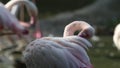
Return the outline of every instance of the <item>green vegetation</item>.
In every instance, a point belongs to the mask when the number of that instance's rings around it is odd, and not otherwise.
[[[120,66],[120,53],[114,45],[112,40],[112,36],[102,36],[101,38],[100,36],[100,41],[98,42],[93,42],[92,40],[93,48],[90,49],[88,53],[91,59],[91,61],[93,64],[94,68],[119,68]]]
[[[39,16],[43,18],[46,17],[57,14],[57,13],[69,11],[73,11],[77,9],[79,9],[91,4],[97,0],[35,0],[36,4],[36,6],[37,6],[39,13],[40,11]],[[5,4],[9,1],[11,0],[0,0],[1,2]],[[29,0],[32,1],[34,0]]]

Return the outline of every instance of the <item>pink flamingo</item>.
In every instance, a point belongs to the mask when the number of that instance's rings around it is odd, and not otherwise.
[[[1,21],[0,30],[2,30],[4,26],[8,27],[9,28],[14,32],[16,32],[16,34],[20,35],[21,34],[21,30],[22,31],[25,33],[23,34],[28,34],[28,31],[27,30],[25,31],[26,30],[23,31],[24,28],[25,29],[36,24],[37,25],[39,25],[37,19],[38,21],[38,12],[36,6],[31,2],[27,0],[12,0],[10,1],[6,4],[3,6],[2,4],[1,8],[2,7],[1,11],[3,8],[5,12],[1,14],[3,14],[4,15],[0,15],[4,18],[2,19],[3,21]],[[20,20],[20,22],[17,18],[16,20],[16,17],[14,16],[9,12],[7,11],[9,10],[10,11],[15,10],[11,8],[14,7],[16,5],[20,6],[21,4],[24,5],[26,6],[24,7],[26,7],[30,17],[30,21],[28,22],[27,22]],[[40,30],[38,26],[36,26],[35,37],[38,37],[42,35],[42,32],[41,34]],[[4,20],[6,20],[7,19],[5,15],[4,13],[6,12],[7,14],[6,15],[8,15],[10,20],[14,20],[10,22],[8,19],[8,22],[4,22]],[[14,33],[7,33],[5,34],[10,34],[9,35]],[[1,24],[4,23],[4,25]],[[6,10],[7,8],[8,10]],[[4,34],[6,33],[2,33]]]
[[[27,0],[13,0],[9,1],[7,4],[3,5],[1,2],[0,7],[0,36],[7,35],[7,37],[3,38],[5,37],[2,38],[6,40],[6,39],[8,40],[4,42],[9,42],[10,40],[11,44],[8,44],[4,43],[3,42],[4,46],[8,46],[4,48],[5,47],[1,48],[1,51],[9,50],[12,49],[12,51],[7,51],[11,53],[7,56],[11,56],[12,53],[12,57],[14,58],[14,57],[13,53],[15,52],[20,54],[21,56],[21,52],[22,52],[24,48],[26,43],[31,42],[32,39],[33,41],[33,38],[29,32],[29,36],[28,33],[28,28],[32,26],[35,26],[36,30],[35,33],[35,37],[41,37],[41,35],[39,27],[39,23],[37,22],[38,18],[38,16],[37,18],[38,14],[37,7],[31,2]],[[14,10],[14,5],[18,5],[18,7],[21,7],[21,4],[25,6],[30,17],[30,21],[29,22],[25,22],[22,18],[22,21],[20,18],[20,20],[15,17],[16,14],[14,14],[18,11],[14,11],[16,12],[12,14],[13,13],[9,13],[13,10]],[[6,32],[8,33],[4,32],[6,33],[2,32],[5,31],[2,29],[6,28],[5,29],[7,28],[8,30],[12,30],[12,32]],[[21,37],[23,38],[18,38],[15,36],[16,34],[20,37]],[[15,60],[11,60],[15,63],[18,63],[14,61],[17,59],[14,59]],[[9,46],[6,45],[10,45],[12,44],[13,45],[9,47]],[[23,62],[19,59],[21,63]],[[8,36],[9,35],[11,35],[12,33],[12,36]],[[13,49],[14,47],[14,51]],[[23,17],[24,19],[24,16]]]
[[[120,24],[118,24],[115,28],[113,37],[113,41],[118,50],[120,50]]]
[[[14,16],[6,9],[2,3],[0,3],[0,31],[1,31],[5,28],[10,29],[15,33],[20,36],[25,35],[23,34],[28,34],[28,30],[26,29],[21,25],[20,24],[18,20],[17,20],[15,16]],[[11,34],[13,34],[12,32]],[[4,34],[5,34],[5,33],[4,32]],[[6,32],[6,34],[7,34],[7,33]],[[9,34],[9,33],[8,32],[8,34]]]
[[[35,24],[37,20],[38,12],[37,8],[31,1],[27,0],[13,0],[9,1],[6,5],[5,3],[5,7],[9,10],[12,10],[12,8],[15,4],[16,5],[20,6],[21,4],[25,6],[27,9],[28,14],[29,13],[30,18],[31,18],[29,23],[22,21],[20,21],[21,24],[26,27],[30,27],[31,25]],[[23,15],[22,13],[21,15]]]
[[[17,42],[19,39],[20,41],[24,39],[24,44],[32,41],[33,39],[32,32],[31,30],[31,34],[30,32],[28,36],[28,28],[32,26],[35,26],[35,30],[36,28],[34,35],[36,38],[42,37],[40,36],[42,35],[39,28],[39,23],[37,22],[38,18],[38,13],[37,8],[31,1],[25,0],[13,0],[9,1],[7,4],[3,5],[1,2],[0,7],[0,36],[7,35],[12,35],[12,36],[8,36],[4,39],[8,38],[6,39],[10,39],[8,40],[13,44],[19,45],[20,44],[15,41],[17,38]],[[13,7],[16,5],[18,5],[20,8],[21,4],[25,5],[26,9],[27,7],[27,12],[28,12],[30,17],[30,21],[28,22],[22,21],[24,20],[19,20],[15,17],[15,13],[17,12],[16,10],[14,14],[13,12],[14,15],[13,15],[9,12],[15,9]],[[7,32],[4,30],[2,30],[7,28],[8,30],[12,30],[12,32],[10,31],[9,33],[7,30]],[[22,37],[22,38],[18,38],[15,36],[13,35],[17,35],[16,34],[20,37]],[[22,48],[21,45],[20,48]],[[22,42],[23,44],[23,41]]]
[[[30,17],[30,21],[29,22],[25,22],[21,20],[20,19],[20,24],[23,25],[23,26],[29,28],[27,27],[35,26],[35,30],[34,35],[35,38],[39,38],[43,35],[42,34],[40,31],[40,27],[38,26],[40,26],[38,22],[37,23],[38,17],[38,12],[37,8],[31,1],[27,0],[12,0],[8,2],[5,6],[8,10],[12,11],[12,9],[15,5],[19,6],[23,6],[21,8],[23,9],[25,5],[26,9],[27,7],[27,12],[28,12]],[[12,14],[16,15],[15,14],[18,9],[15,11],[15,9],[13,9],[14,13]],[[24,16],[23,11],[25,10],[21,11],[23,13],[21,15],[23,16],[20,18],[24,18]]]
[[[90,42],[86,39],[89,38],[91,38],[94,34],[95,31],[94,28],[87,23],[83,21],[75,21],[69,24],[65,27],[64,36],[62,37],[43,37],[39,39],[37,39],[31,42],[26,48],[23,54],[24,56],[24,60],[26,64],[27,67],[30,68],[93,68],[93,67],[91,63],[88,55],[86,51],[87,48],[92,46]],[[81,30],[81,32],[76,36],[72,36],[76,30]]]

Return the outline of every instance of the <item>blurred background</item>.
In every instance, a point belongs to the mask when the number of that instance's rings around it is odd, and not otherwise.
[[[35,0],[35,2],[39,12],[39,19],[41,31],[42,31],[44,36],[62,36],[64,29],[64,28],[67,24],[72,22],[73,21],[78,20],[82,20],[87,22],[93,26],[96,30],[96,36],[89,40],[92,42],[93,46],[93,47],[88,50],[88,53],[94,66],[94,68],[120,68],[120,53],[115,46],[114,47],[112,36],[113,38],[114,29],[116,26],[120,21],[119,16],[120,18],[120,7],[119,9],[120,4],[120,0]],[[0,58],[0,68],[12,68],[14,67],[10,64],[9,63],[11,62],[5,63],[1,63],[3,62]],[[10,0],[0,0],[0,1],[5,4]]]

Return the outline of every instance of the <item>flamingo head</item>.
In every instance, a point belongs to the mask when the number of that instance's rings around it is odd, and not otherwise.
[[[95,31],[94,29],[90,27],[91,28],[84,29],[77,35],[84,38],[90,38],[94,35]]]

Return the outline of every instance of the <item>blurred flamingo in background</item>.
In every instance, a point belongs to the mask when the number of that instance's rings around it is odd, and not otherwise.
[[[25,61],[27,67],[30,68],[93,68],[92,64],[91,63],[88,55],[86,51],[87,48],[92,46],[90,42],[87,39],[92,37],[93,36],[95,31],[94,28],[87,23],[83,21],[75,21],[71,23],[66,26],[65,29],[63,37],[43,37],[39,39],[37,39],[33,41],[28,45],[23,53],[24,57],[24,61]],[[74,35],[74,32],[77,30],[78,30],[82,31],[77,35],[78,36]]]
[[[11,60],[14,61],[17,59],[14,57],[13,56],[15,56],[11,53],[16,53],[14,54],[18,53],[20,54],[24,48],[26,43],[31,42],[32,39],[33,41],[33,37],[31,36],[32,32],[31,33],[27,31],[31,31],[27,28],[31,28],[29,27],[34,26],[36,30],[35,29],[35,34],[37,34],[36,38],[37,37],[41,37],[41,33],[39,27],[39,23],[37,22],[38,18],[38,13],[37,8],[31,1],[25,0],[12,0],[10,1],[6,4],[5,5],[1,3],[0,6],[0,34],[1,38],[0,41],[4,39],[7,40],[3,42],[1,42],[5,45],[3,46],[0,46],[0,51],[4,53],[4,51],[8,50],[6,51],[10,53],[6,56],[9,58],[12,54],[12,57],[15,58]],[[30,21],[29,22],[25,22],[24,19],[20,19],[20,20],[16,18],[18,17],[14,15],[18,15],[16,14],[19,9],[14,10],[16,9],[12,7],[16,6],[14,5],[18,5],[18,8],[21,8],[21,6],[22,5],[24,5],[24,6],[22,6],[23,9],[25,5],[25,8],[26,7],[28,13],[30,17]],[[22,18],[24,18],[24,16],[23,12],[25,11],[23,10],[22,12],[22,9],[21,9],[22,13],[20,12],[20,16],[21,14],[22,16],[23,14]],[[15,48],[18,48],[13,50],[14,45],[16,45]],[[21,38],[17,38],[16,35],[18,35],[19,37],[23,37]],[[9,44],[8,42],[10,42],[13,44]],[[21,59],[18,59],[16,60],[20,60],[21,63]],[[10,30],[8,31],[6,33],[6,30]],[[7,29],[5,30],[2,29]],[[17,53],[16,51],[17,49]],[[13,11],[15,12],[12,12]],[[6,46],[8,47],[5,47]],[[6,42],[4,43],[6,44],[3,43]],[[6,43],[7,42],[7,44]]]
[[[120,50],[120,24],[118,24],[115,28],[113,37],[113,41],[118,50]]]
[[[38,17],[38,12],[37,8],[31,1],[27,0],[13,0],[9,1],[7,4],[3,5],[1,2],[1,12],[0,10],[1,14],[1,18],[0,21],[1,19],[0,25],[1,23],[0,27],[0,31],[1,30],[5,32],[1,32],[0,33],[1,36],[6,35],[11,35],[11,34],[13,35],[15,33],[24,39],[27,39],[26,43],[27,42],[31,42],[31,41],[33,38],[34,37],[30,35],[32,35],[31,33],[34,33],[35,37],[41,37],[42,33],[40,32],[39,23],[38,21],[37,23]],[[20,20],[15,17],[17,16],[15,16],[18,10],[17,8],[15,11],[15,8],[12,8],[16,5],[18,5],[18,9],[19,7],[24,8],[24,5],[25,6],[27,10],[27,14],[28,13],[30,17],[30,21],[29,22],[25,22],[24,19],[21,20],[20,18]],[[16,36],[11,37],[13,36],[8,36],[9,39],[12,43],[13,44],[17,43],[13,41],[18,38],[14,37]],[[33,26],[35,27],[35,31],[30,33],[28,31],[28,30],[31,31],[27,28],[31,28],[29,27]],[[12,32],[6,32],[3,30],[3,27],[8,28],[9,31],[11,28]],[[20,14],[21,16],[22,14],[21,18],[25,18],[24,17],[24,11],[22,8]],[[11,14],[10,12],[13,11],[15,12]],[[22,4],[23,6],[21,6]],[[27,34],[29,33],[29,35]]]
[[[32,26],[36,27],[35,28],[35,31],[30,33],[34,33],[34,36],[38,38],[42,36],[42,33],[40,32],[39,23],[37,20],[38,20],[38,12],[37,7],[34,5],[35,4],[28,0],[12,0],[10,1],[6,4],[5,3],[5,8],[9,10],[13,15],[17,15],[18,14],[18,10],[20,10],[20,20],[19,21],[20,25],[21,25],[25,28],[27,29],[31,27]],[[30,21],[29,22],[25,22],[24,19],[25,18],[24,15],[25,17],[24,12],[24,8],[28,9],[27,10],[27,14],[28,13],[30,17]],[[27,37],[30,43],[31,40],[29,40],[33,38],[34,37],[30,37],[30,34],[25,36],[22,38]]]
[[[3,7],[7,8],[4,10],[5,11],[9,14],[8,16],[12,18],[10,19],[14,18],[13,21],[14,19],[17,20],[17,22],[15,21],[14,27],[15,26],[17,26],[13,28],[13,27],[9,25],[9,26],[7,25],[12,23],[10,23],[6,24],[8,23],[4,23],[4,26],[7,26],[14,29],[14,28],[18,28],[18,26],[21,27],[19,26],[29,27],[35,25],[37,21],[38,12],[36,6],[31,2],[27,0],[13,0],[9,1],[6,5],[5,3],[5,6],[2,5],[2,7]],[[12,14],[16,15],[14,14],[17,13],[13,7],[15,6],[13,5],[17,5],[20,6],[21,4],[25,5],[26,9],[27,7],[27,13],[28,11],[30,18],[31,16],[30,21],[31,22],[25,22],[21,20],[18,22],[18,20],[12,15]],[[12,10],[15,12],[11,14],[10,13],[7,11],[9,10],[9,11],[13,11]],[[3,26],[2,24],[0,27],[1,29],[0,30],[2,30]],[[24,18],[24,15],[25,14],[20,14],[23,15],[22,18]],[[18,30],[16,31],[14,32],[21,32]],[[6,18],[2,16],[4,20]],[[24,8],[24,7],[25,6],[21,7]],[[18,23],[18,25],[15,24]],[[8,10],[5,10],[7,9],[8,9]],[[1,2],[1,4],[2,4],[2,3]],[[14,9],[12,9],[12,8],[13,8]],[[23,9],[23,11],[24,11],[24,10]],[[1,10],[1,12],[2,12],[2,11]],[[10,16],[11,15],[13,16]],[[9,20],[8,21],[9,23]],[[1,22],[2,22],[2,21],[1,20]]]
[[[14,20],[9,23],[8,24],[9,21],[8,19],[8,22],[4,22],[5,17],[6,19],[6,17],[2,15],[2,17],[4,18],[0,19],[4,21],[0,21],[2,22],[0,26],[0,30],[2,30],[4,26],[6,26],[12,30],[14,31],[12,32],[14,32],[20,36],[21,32],[21,30],[25,29],[26,29],[26,31],[24,30],[23,32],[24,34],[28,34],[28,30],[27,32],[28,28],[31,28],[29,27],[33,26],[35,27],[35,31],[33,32],[35,37],[38,38],[39,38],[43,35],[42,34],[40,31],[39,22],[37,21],[38,19],[38,12],[37,8],[31,1],[27,0],[13,0],[9,1],[7,4],[3,5],[1,2],[1,4],[4,9],[5,10],[0,9],[3,10],[0,12],[5,11],[8,13],[9,19],[10,17],[12,21],[12,19]],[[24,8],[25,6],[27,10],[27,14],[28,13],[30,17],[30,21],[29,22],[25,22],[24,19]],[[18,10],[20,10],[20,15],[21,20],[20,18],[20,20],[18,19],[14,16],[12,15],[18,15],[15,13],[18,13]],[[2,31],[0,35],[2,36],[3,35],[10,35],[15,33],[2,33]],[[17,6],[17,8],[13,8],[16,6]],[[8,12],[9,9],[10,12]],[[21,8],[21,10],[19,9],[20,8]],[[2,14],[4,14],[3,12]],[[5,24],[2,24],[3,23]]]
[[[40,25],[38,21],[37,22],[38,18],[38,12],[37,8],[31,1],[27,0],[12,0],[8,2],[5,6],[6,8],[10,10],[12,14],[17,15],[18,12],[17,11],[19,10],[19,6],[21,8],[20,19],[21,17],[20,24],[24,26],[24,27],[28,27],[26,28],[33,26],[35,27],[35,31],[32,33],[34,33],[34,37],[36,38],[40,38],[42,35],[41,31],[40,30],[40,26],[39,28]],[[24,19],[23,20],[24,16],[24,6],[25,6],[30,17],[30,21],[29,22],[25,22],[23,21]],[[16,7],[18,8],[13,8]]]
[[[5,4],[5,6],[7,9],[12,12],[12,14],[17,15],[17,12],[19,9],[19,7],[22,8],[20,11],[22,12],[20,14],[21,14],[21,18],[22,20],[20,20],[20,22],[22,25],[26,27],[30,27],[31,25],[35,25],[35,23],[37,22],[38,10],[37,10],[37,7],[30,1],[29,0],[12,0],[8,2],[7,4]],[[24,17],[24,13],[23,12],[24,12],[24,6],[25,6],[30,17],[30,21],[29,22],[24,22],[24,21],[22,21]],[[12,7],[16,6],[17,4],[18,8],[15,9],[15,8]],[[12,9],[13,8],[13,9]],[[12,12],[13,11],[13,12]]]
[[[28,34],[28,30],[26,29],[21,25],[20,24],[18,20],[17,20],[15,16],[14,16],[6,9],[2,3],[0,3],[0,30],[1,32],[4,28],[9,29],[10,29],[15,33],[20,36],[25,35],[23,34]],[[5,33],[4,32],[4,34],[5,34]],[[9,34],[9,33],[8,32],[8,34]],[[12,33],[11,32],[11,34],[12,34]]]

